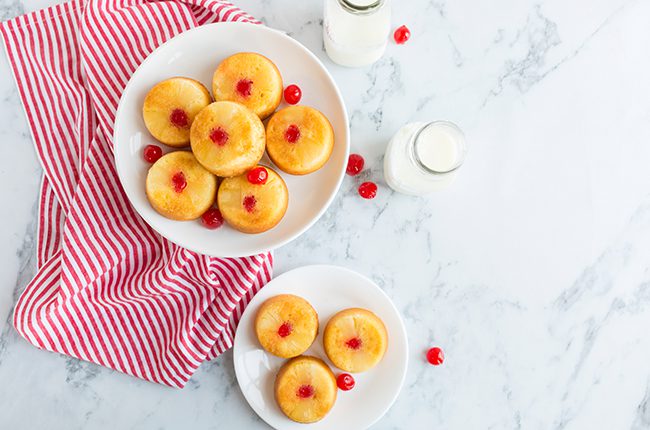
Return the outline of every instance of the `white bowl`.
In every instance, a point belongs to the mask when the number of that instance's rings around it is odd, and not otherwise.
[[[206,255],[231,257],[252,255],[279,247],[296,238],[316,222],[329,206],[342,182],[349,152],[348,118],[342,97],[332,77],[318,59],[305,47],[285,34],[261,25],[241,23],[215,23],[190,30],[173,38],[151,53],[135,72],[124,90],[116,115],[114,135],[114,149],[117,172],[128,197],[135,209],[149,225],[164,237],[181,246]],[[161,80],[176,76],[185,76],[200,80],[210,89],[212,75],[218,64],[229,55],[242,51],[258,52],[268,57],[277,65],[282,75],[285,86],[294,83],[301,87],[303,95],[300,103],[317,108],[329,118],[335,132],[335,145],[329,161],[319,171],[303,176],[293,176],[279,171],[289,188],[289,204],[285,216],[276,227],[264,233],[252,235],[241,233],[227,226],[214,230],[205,229],[199,221],[180,222],[167,219],[156,212],[148,202],[145,192],[145,180],[149,166],[142,158],[142,149],[149,144],[159,144],[165,153],[175,150],[156,141],[146,130],[141,111],[144,98],[151,87]],[[262,164],[273,165],[265,154]]]
[[[245,398],[257,414],[272,427],[283,430],[316,429],[366,429],[385,414],[398,396],[406,376],[408,361],[408,342],[404,323],[389,297],[371,280],[351,270],[336,266],[316,265],[292,270],[277,277],[267,284],[253,299],[244,311],[238,326],[233,349],[236,377]],[[278,370],[285,361],[266,352],[261,347],[254,331],[255,315],[261,304],[270,297],[286,293],[301,296],[310,302],[318,314],[320,330],[316,340],[305,354],[319,357],[327,363],[336,375],[342,373],[327,359],[322,342],[324,328],[331,316],[345,308],[360,307],[372,311],[382,319],[388,332],[388,347],[382,361],[375,367],[365,372],[354,374],[356,385],[350,392],[339,391],[335,405],[325,418],[313,424],[300,424],[292,421],[282,413],[274,399],[274,381]]]

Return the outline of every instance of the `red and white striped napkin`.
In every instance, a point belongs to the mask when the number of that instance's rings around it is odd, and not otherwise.
[[[192,252],[166,241],[145,224],[130,205],[117,177],[112,150],[113,123],[120,96],[132,73],[151,51],[174,35],[203,24],[221,21],[260,23],[228,2],[217,0],[193,0],[150,2],[142,0],[77,0],[18,17],[0,25],[6,49],[44,174],[40,195],[37,256],[38,271],[16,304],[13,323],[20,334],[37,347],[78,357],[143,379],[182,388],[203,360],[214,358],[232,345],[236,323],[249,300],[271,277],[273,255],[269,253],[243,258],[212,258]]]

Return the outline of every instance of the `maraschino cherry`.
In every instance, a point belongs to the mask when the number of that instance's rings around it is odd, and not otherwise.
[[[300,131],[299,127],[293,124],[292,124],[287,127],[287,128],[284,136],[286,141],[290,143],[296,143],[299,139],[301,134]]]
[[[298,104],[300,100],[302,95],[301,89],[295,84],[290,84],[292,85],[287,86],[284,91],[284,95],[285,101],[289,104],[293,105]]]
[[[209,208],[201,217],[201,221],[203,225],[207,228],[212,229],[220,228],[223,224],[224,220],[222,215],[218,208]]]
[[[187,185],[187,181],[185,176],[183,172],[179,171],[173,175],[171,179],[174,190],[176,193],[180,193],[185,189]]]
[[[442,364],[444,361],[444,353],[442,349],[438,347],[431,347],[427,352],[426,356],[429,363],[435,366]]]
[[[377,190],[377,186],[375,183],[371,182],[364,182],[359,186],[358,191],[359,195],[364,198],[367,199],[372,199],[376,197]]]
[[[395,30],[394,35],[394,39],[397,44],[402,44],[406,43],[409,39],[411,34],[410,31],[406,25],[401,26]]]
[[[162,154],[162,150],[159,146],[155,145],[148,145],[144,148],[143,152],[143,156],[144,160],[150,163],[154,163],[159,159],[161,158]]]
[[[347,373],[341,373],[337,378],[337,385],[340,389],[344,391],[348,391],[355,387],[355,381],[353,376]]]
[[[350,154],[348,159],[348,163],[346,169],[346,173],[351,176],[355,176],[360,173],[363,169],[365,163],[364,159],[361,155],[357,154]]]
[[[252,184],[258,185],[262,185],[266,183],[268,178],[268,171],[263,166],[259,166],[252,169],[247,173],[247,177],[248,181]]]

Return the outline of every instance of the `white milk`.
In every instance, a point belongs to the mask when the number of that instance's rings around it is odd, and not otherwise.
[[[333,61],[341,65],[351,67],[359,67],[371,64],[378,60],[385,51],[390,30],[390,21],[391,13],[389,0],[325,0],[323,34],[325,48],[328,55]]]
[[[463,162],[466,150],[466,143],[462,131],[452,123],[444,121],[437,121],[430,123],[419,122],[405,125],[394,135],[387,148],[384,161],[384,173],[387,184],[396,191],[407,194],[416,195],[422,195],[448,187],[453,181],[457,173],[457,169]]]

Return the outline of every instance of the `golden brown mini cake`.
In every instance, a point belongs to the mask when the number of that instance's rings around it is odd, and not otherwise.
[[[382,320],[373,313],[365,309],[357,308],[351,308],[339,312],[330,319],[326,326],[323,339],[325,351],[328,357],[336,367],[348,372],[363,372],[377,365],[383,357],[388,345],[388,335]]]
[[[190,128],[194,119],[199,112],[212,101],[209,91],[199,82],[190,78],[176,77],[161,82],[155,85],[146,96],[143,106],[143,116],[145,124],[150,133],[159,141],[170,146],[179,147],[188,145],[190,140]]]
[[[283,358],[292,358],[304,353],[312,344],[318,332],[318,317],[316,312],[309,302],[299,296],[284,294],[267,299],[260,307],[256,315],[255,328],[258,339],[263,348],[270,353]]]
[[[165,217],[176,220],[191,220],[200,217],[214,202],[217,189],[217,178],[200,165],[190,151],[174,151],[163,156],[150,167],[146,181],[146,194],[150,203],[155,210]]]
[[[282,170],[288,173],[296,175],[304,175],[320,169],[327,161],[331,155],[334,143],[334,135],[332,127],[327,118],[320,112],[313,108],[305,106],[289,106],[277,112],[269,121],[266,128],[267,142],[267,152],[272,161]]]
[[[226,101],[221,101],[210,104],[197,115],[191,129],[191,147],[198,161],[207,169],[218,176],[225,177],[235,176],[245,172],[255,166],[263,156],[265,147],[265,131],[261,120],[242,104]]]
[[[269,167],[257,166],[252,172],[259,168],[264,169],[268,176],[264,183],[252,183],[249,179],[248,174],[244,174],[230,178],[225,178],[220,185],[217,198],[218,206],[225,221],[234,228],[245,233],[259,233],[269,230],[279,223],[287,210],[288,202],[288,191],[285,183],[281,177]]]
[[[219,101],[224,100],[237,102],[243,104],[251,110],[263,120],[276,110],[282,99],[283,84],[281,75],[274,63],[267,58],[257,53],[239,53],[226,58],[217,68],[213,76],[212,89],[215,100]]]
[[[309,356],[299,356],[288,361],[282,366],[276,377],[274,390],[276,402],[284,414],[292,420],[301,423],[312,423],[320,420],[326,416],[333,406],[336,400],[337,394],[336,378],[328,366],[320,359]]]

